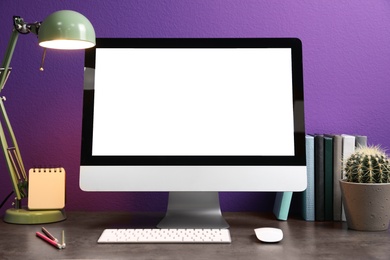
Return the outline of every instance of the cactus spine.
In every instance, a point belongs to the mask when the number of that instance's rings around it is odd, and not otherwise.
[[[384,151],[377,146],[371,146],[369,147],[363,147],[357,148],[353,154],[348,158],[344,165],[345,172],[346,178],[348,182],[367,183],[390,183],[390,163],[389,159]]]

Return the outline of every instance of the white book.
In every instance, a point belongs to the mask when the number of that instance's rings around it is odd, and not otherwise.
[[[345,162],[351,155],[355,150],[355,143],[356,137],[352,135],[343,134],[342,137],[342,161]],[[342,206],[342,221],[346,221],[344,206]],[[346,178],[345,177],[344,166],[344,162],[342,165],[342,179]]]

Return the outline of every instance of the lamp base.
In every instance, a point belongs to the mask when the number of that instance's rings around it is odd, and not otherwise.
[[[62,221],[66,219],[66,215],[64,210],[36,210],[20,209],[16,209],[13,208],[6,210],[4,217],[4,222],[15,224],[37,224],[50,223]]]

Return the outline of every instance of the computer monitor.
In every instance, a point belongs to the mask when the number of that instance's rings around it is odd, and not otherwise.
[[[170,192],[166,217],[157,227],[193,228],[229,227],[220,214],[218,192],[281,191],[303,191],[306,187],[305,133],[303,99],[302,50],[301,41],[295,38],[186,38],[182,39],[128,38],[98,38],[96,47],[85,51],[85,71],[80,178],[81,190],[98,192],[113,191],[124,192],[129,191]]]

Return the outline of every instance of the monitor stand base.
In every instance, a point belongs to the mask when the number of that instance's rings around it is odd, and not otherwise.
[[[222,215],[220,208],[218,192],[170,192],[169,196],[167,212],[165,218],[156,227],[161,228],[228,228],[229,224],[225,220]]]

